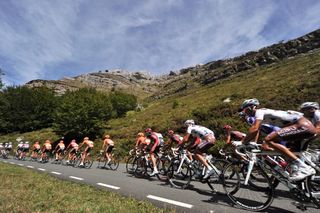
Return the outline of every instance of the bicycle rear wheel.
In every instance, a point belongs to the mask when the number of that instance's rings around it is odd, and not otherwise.
[[[182,189],[186,189],[190,184],[190,183],[192,176],[192,171],[189,165],[185,162],[182,163],[181,168],[180,165],[180,160],[176,158],[177,159],[173,159],[170,164],[167,171],[167,176],[168,180],[173,187]],[[180,171],[179,169],[180,166]]]
[[[225,167],[230,163],[226,160],[222,159],[211,159],[210,163],[214,166],[215,166],[218,171],[218,173],[215,173],[208,178],[207,183],[212,190],[216,192],[221,192],[225,191],[223,189],[221,176]]]
[[[108,164],[110,168],[110,169],[114,170],[118,170],[117,169],[119,165],[119,160],[118,156],[117,156],[113,154],[112,155],[111,162]]]
[[[90,169],[93,163],[93,160],[91,156],[92,155],[89,155],[85,158],[84,163],[84,167],[89,169],[89,167]]]
[[[232,202],[238,207],[242,209],[253,211],[261,211],[269,207],[273,201],[274,195],[274,191],[270,180],[267,174],[258,166],[254,166],[252,170],[252,175],[250,178],[250,183],[244,185],[245,179],[237,173],[237,178],[233,177],[229,179],[227,173],[231,172],[236,170],[236,165],[230,164],[225,168],[223,177],[224,187],[227,195]],[[256,178],[251,178],[253,175]]]

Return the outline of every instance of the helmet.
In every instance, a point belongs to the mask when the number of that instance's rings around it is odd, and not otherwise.
[[[308,108],[312,108],[319,109],[319,103],[315,102],[305,102],[300,105],[300,110],[303,109]]]
[[[194,120],[190,119],[188,121],[187,119],[184,123],[185,126],[194,125],[195,124]]]
[[[145,131],[145,133],[151,133],[152,131],[152,129],[151,128],[147,128]]]
[[[241,108],[242,110],[248,107],[253,106],[258,106],[260,105],[259,101],[255,98],[251,99],[247,99],[242,103]]]
[[[84,140],[89,140],[89,137],[84,137]]]
[[[26,141],[25,143],[28,144],[30,142]]]
[[[137,134],[137,137],[144,137],[144,133],[140,132]]]
[[[231,129],[233,128],[229,125],[224,125],[223,129]]]
[[[106,134],[104,137],[107,139],[111,138],[109,137],[111,136]]]
[[[174,134],[174,131],[172,130],[168,130],[168,134],[170,135]]]

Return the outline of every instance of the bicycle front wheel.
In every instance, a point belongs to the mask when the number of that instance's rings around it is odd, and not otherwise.
[[[274,195],[274,191],[270,179],[266,173],[258,166],[254,166],[252,170],[252,176],[250,176],[250,182],[251,183],[245,184],[245,178],[241,177],[238,172],[232,178],[228,178],[228,173],[232,174],[231,173],[237,170],[236,168],[237,166],[233,164],[229,164],[224,170],[223,179],[224,188],[229,199],[238,207],[242,209],[253,211],[261,211],[269,207],[273,201]],[[251,177],[256,177],[252,179]]]
[[[183,162],[181,166],[180,164],[182,163],[179,161],[179,159],[173,159],[170,164],[167,171],[167,176],[168,180],[173,187],[183,189],[187,188],[190,184],[191,178],[192,178],[192,174],[190,166],[185,162]]]

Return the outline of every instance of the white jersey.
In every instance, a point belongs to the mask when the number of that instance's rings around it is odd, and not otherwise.
[[[256,120],[260,120],[262,121],[268,119],[280,121],[282,123],[294,123],[303,117],[303,113],[302,113],[295,111],[289,111],[275,110],[264,108],[260,108],[262,109],[257,109],[255,115]]]
[[[18,143],[17,148],[23,148],[24,144],[19,144]]]
[[[320,122],[320,110],[316,110],[314,116],[311,120],[311,122],[312,122],[315,127],[317,123]]]
[[[23,144],[23,148],[25,149],[29,149],[30,145],[28,144]]]
[[[193,126],[189,126],[187,130],[187,133],[193,135],[193,136],[197,136],[201,138],[201,140],[202,138],[203,140],[206,135],[212,134],[214,135],[213,131],[205,127],[198,125],[191,125]]]
[[[155,131],[155,133],[157,136],[159,141],[159,145],[161,145],[161,147],[164,143],[164,139],[162,134],[160,133],[156,133]]]

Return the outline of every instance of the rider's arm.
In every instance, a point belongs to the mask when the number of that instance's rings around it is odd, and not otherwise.
[[[256,137],[258,134],[259,130],[262,120],[255,120],[254,124],[250,127],[248,132],[246,136],[243,140],[244,145],[245,144],[251,141],[256,139]]]
[[[320,121],[319,121],[315,124],[317,134],[319,137],[320,133]]]

